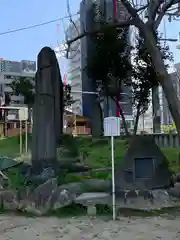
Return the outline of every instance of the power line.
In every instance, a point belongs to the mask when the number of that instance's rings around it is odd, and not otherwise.
[[[20,28],[7,31],[3,32],[0,32],[0,36],[9,34],[13,33],[27,30],[39,27],[50,24],[55,22],[64,20],[65,19],[69,19],[69,16],[65,16],[60,18],[59,18],[45,22],[33,25],[32,25],[25,27]],[[78,14],[77,12],[76,14],[72,14],[71,16],[77,16]]]

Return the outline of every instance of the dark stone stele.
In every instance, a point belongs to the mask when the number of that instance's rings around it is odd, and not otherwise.
[[[115,185],[116,197],[122,197],[124,191],[129,190],[138,190],[138,196],[142,196],[145,198],[151,198],[151,190],[156,189],[165,189],[170,187],[172,183],[172,176],[169,170],[168,166],[168,162],[166,158],[155,142],[153,137],[145,136],[138,136],[131,139],[129,147],[122,160],[120,160],[115,172]],[[137,195],[134,191],[127,195],[133,195],[131,194]]]
[[[55,53],[52,49],[48,47],[44,47],[38,54],[37,65],[37,70],[35,78],[35,97],[33,109],[33,119],[32,142],[32,174],[35,175],[41,174],[43,172],[56,172],[57,168],[57,153],[56,149],[62,138],[63,124],[63,84],[61,79],[59,65]]]

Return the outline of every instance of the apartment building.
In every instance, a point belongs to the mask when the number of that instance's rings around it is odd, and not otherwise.
[[[0,64],[0,93],[3,97],[7,94],[8,94],[11,100],[11,103],[18,104],[23,104],[24,102],[24,97],[19,95],[19,96],[14,95],[11,86],[12,81],[18,78],[24,77],[27,78],[33,79],[35,76],[36,66],[36,62],[34,61],[22,60],[21,62],[15,61],[5,60],[1,59]]]
[[[10,96],[11,100],[12,103],[16,103],[23,104],[24,102],[24,97],[19,95],[19,96],[14,95],[11,86],[12,81],[18,78],[24,77],[26,78],[33,79],[35,77],[35,73],[24,73],[8,72],[4,72],[4,73],[0,75],[0,93],[2,96],[6,96],[4,95],[7,94]]]

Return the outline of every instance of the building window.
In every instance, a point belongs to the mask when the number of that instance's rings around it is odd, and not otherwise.
[[[134,161],[134,171],[135,179],[148,179],[153,177],[154,169],[154,163],[153,158],[135,158]]]
[[[9,75],[6,75],[5,78],[8,79],[14,79],[14,77]]]

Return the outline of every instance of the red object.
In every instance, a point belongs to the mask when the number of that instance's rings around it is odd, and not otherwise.
[[[60,24],[57,24],[57,32],[59,35],[60,29]]]
[[[65,73],[63,77],[63,83],[65,87],[67,84],[67,75]]]
[[[59,32],[60,24],[57,24],[57,28]]]
[[[3,107],[5,106],[5,102],[3,98],[4,97],[1,97],[0,102],[0,106]],[[3,109],[1,109],[1,114],[3,118],[4,116],[5,110]]]
[[[116,113],[117,117],[120,117],[121,116],[120,111],[120,97],[121,96],[117,95],[116,100]]]
[[[117,0],[113,0],[114,8],[114,14],[115,20],[117,20],[118,14],[117,4]]]

